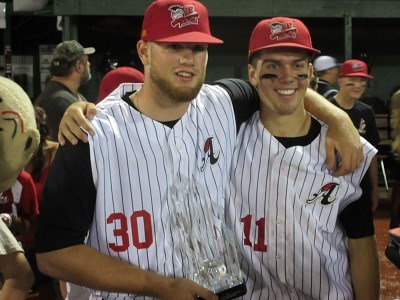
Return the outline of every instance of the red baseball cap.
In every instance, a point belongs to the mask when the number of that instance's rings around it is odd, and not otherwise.
[[[119,67],[108,72],[103,78],[100,84],[99,91],[99,97],[98,101],[101,101],[120,85],[122,83],[144,83],[144,74],[138,70],[131,67]]]
[[[209,24],[208,12],[205,6],[201,2],[190,0],[157,0],[152,3],[145,12],[141,34],[142,41],[161,42],[197,43],[221,44],[223,41],[211,35]]]
[[[311,37],[308,29],[301,20],[284,17],[276,17],[269,19],[265,19],[259,22],[254,29],[251,36],[249,46],[249,56],[255,52],[265,49],[280,47],[285,47],[303,49],[307,50],[313,53],[319,54],[320,51],[312,47]]]
[[[348,60],[344,62],[341,66],[340,70],[339,77],[358,77],[373,78],[373,76],[368,74],[368,68],[366,63],[360,60],[356,60],[352,59],[354,60]]]

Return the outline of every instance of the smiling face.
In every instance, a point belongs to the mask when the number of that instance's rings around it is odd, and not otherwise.
[[[364,77],[343,77],[339,79],[338,83],[340,90],[339,92],[341,97],[343,97],[343,99],[354,101],[360,99],[361,97],[364,93],[367,87],[368,81],[368,79]]]
[[[290,115],[298,111],[304,110],[303,103],[303,99],[307,89],[312,72],[312,67],[306,51],[279,48],[277,49],[270,49],[261,51],[248,67],[248,73],[250,82],[257,87],[261,101],[260,111],[269,115],[273,114],[277,116]]]
[[[154,88],[158,90],[160,95],[167,96],[173,102],[188,102],[194,99],[199,92],[201,87],[204,82],[207,62],[208,58],[207,44],[201,43],[160,43],[142,42],[142,47],[139,46],[139,51],[144,51],[142,60],[145,66],[145,74],[149,73],[149,78]]]

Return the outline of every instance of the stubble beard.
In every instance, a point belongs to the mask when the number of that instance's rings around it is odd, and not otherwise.
[[[91,71],[86,69],[84,73],[82,74],[81,81],[81,85],[83,85],[87,83],[89,80],[90,82],[90,80],[92,76],[90,72]]]
[[[150,76],[151,80],[158,88],[162,92],[171,99],[175,100],[176,102],[183,103],[192,101],[198,94],[200,90],[205,78],[205,74],[203,74],[202,78],[196,82],[194,87],[183,86],[185,87],[176,87],[172,85],[172,83],[162,77],[156,68],[151,67],[150,72]]]

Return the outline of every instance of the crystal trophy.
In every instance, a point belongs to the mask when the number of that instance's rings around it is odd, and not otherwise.
[[[180,176],[172,187],[168,205],[170,209],[172,233],[174,241],[178,241],[180,254],[182,258],[182,266],[184,277],[188,278],[214,292],[222,300],[234,299],[246,293],[246,286],[240,268],[234,237],[232,232],[224,222],[224,210],[221,205],[205,196],[205,194],[195,180],[190,181]]]

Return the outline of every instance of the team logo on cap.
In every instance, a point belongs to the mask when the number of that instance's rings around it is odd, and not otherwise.
[[[364,72],[364,66],[360,63],[356,61],[351,63],[351,67],[354,73],[355,72]]]
[[[297,34],[297,30],[294,26],[293,22],[275,22],[270,25],[271,36],[270,34],[270,39],[273,40],[291,39],[295,39]]]
[[[198,23],[199,15],[197,11],[195,11],[194,5],[187,5],[183,6],[175,5],[168,8],[171,12],[172,21],[171,22],[172,27],[180,26],[178,27],[181,28],[188,25],[197,25]]]

